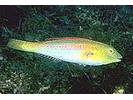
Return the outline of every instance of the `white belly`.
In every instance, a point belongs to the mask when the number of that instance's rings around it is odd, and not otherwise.
[[[79,58],[81,51],[82,50],[56,50],[44,49],[46,50],[42,49],[43,50],[40,49],[38,53],[48,56],[58,59],[68,62],[75,63],[77,63],[81,65],[93,65],[93,66],[97,65],[101,65],[103,63],[93,61],[90,59],[86,60],[80,59],[80,56]]]
[[[69,62],[78,63],[82,63],[80,59],[79,60],[79,55],[81,51],[82,50],[54,50],[47,49],[43,50],[41,52],[41,49],[39,53],[42,54],[52,57],[54,57],[54,58]]]

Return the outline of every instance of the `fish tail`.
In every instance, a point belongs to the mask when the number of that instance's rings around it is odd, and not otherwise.
[[[18,50],[24,51],[35,52],[37,47],[36,48],[36,43],[34,42],[29,42],[15,39],[10,39],[7,45],[7,47]]]

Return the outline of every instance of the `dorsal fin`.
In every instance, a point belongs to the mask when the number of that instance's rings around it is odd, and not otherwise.
[[[59,40],[70,39],[80,39],[85,40],[89,40],[89,39],[77,37],[58,37],[56,38],[46,38],[45,41],[55,40]]]

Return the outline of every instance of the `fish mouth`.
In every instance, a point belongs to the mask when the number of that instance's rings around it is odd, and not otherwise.
[[[117,58],[118,62],[120,62],[122,58],[123,58],[121,54],[118,53]]]
[[[117,62],[120,62],[122,58],[122,56],[118,56],[120,57],[117,57]]]
[[[120,62],[121,60],[122,59],[117,59],[116,63],[117,62]]]

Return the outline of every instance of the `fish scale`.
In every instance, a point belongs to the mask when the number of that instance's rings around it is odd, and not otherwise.
[[[51,38],[44,40],[46,41],[38,42],[30,42],[14,39],[9,40],[7,46],[11,48],[23,51],[34,52],[34,53],[38,53],[55,58],[55,59],[59,59],[64,61],[73,63],[77,63],[81,65],[91,65],[96,66],[101,65],[108,64],[116,62],[120,62],[122,57],[116,50],[115,48],[109,45],[99,42],[88,39],[75,37],[64,37],[60,38]]]

